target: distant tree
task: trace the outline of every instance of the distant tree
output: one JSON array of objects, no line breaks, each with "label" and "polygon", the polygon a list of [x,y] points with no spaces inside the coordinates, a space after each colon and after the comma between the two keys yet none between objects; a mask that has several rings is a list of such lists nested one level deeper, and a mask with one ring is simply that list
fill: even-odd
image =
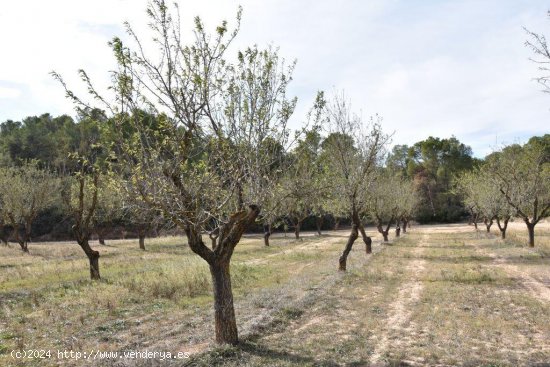
[{"label": "distant tree", "polygon": [[284,219],[288,213],[285,205],[286,201],[284,196],[285,192],[280,180],[275,177],[268,194],[264,202],[261,219],[263,224],[264,232],[263,237],[265,246],[269,246],[270,242],[269,241],[274,229],[275,228],[285,224]]},{"label": "distant tree", "polygon": [[550,143],[550,135],[546,134],[543,138],[533,138],[527,143],[522,146],[516,144],[505,147],[500,151],[494,153],[487,157],[487,167],[494,178],[500,192],[515,212],[526,224],[529,236],[529,244],[532,248],[535,244],[535,236],[534,229],[540,220],[550,214]]},{"label": "distant tree", "polygon": [[470,224],[474,224],[475,229],[478,230],[478,222],[480,214],[480,204],[478,198],[478,179],[476,173],[472,171],[464,171],[456,176],[454,183],[454,190],[453,192],[461,198],[465,206],[468,210],[470,214]]},{"label": "distant tree", "polygon": [[0,155],[2,155],[12,164],[19,165],[30,160],[35,161],[39,168],[45,168],[53,170],[60,173],[64,172],[67,154],[78,146],[79,140],[78,128],[74,121],[71,117],[64,115],[57,117],[53,117],[47,113],[40,116],[31,116],[24,119],[21,122],[9,120],[0,125]]},{"label": "distant tree", "polygon": [[419,193],[422,199],[418,209],[418,218],[421,222],[438,221],[448,222],[457,220],[463,215],[464,209],[460,200],[452,191],[452,180],[454,176],[465,170],[469,170],[478,163],[472,156],[471,148],[463,144],[454,137],[444,139],[429,137],[428,139],[418,142],[409,148],[407,167],[407,173],[408,177],[414,178]]},{"label": "distant tree", "polygon": [[296,158],[291,166],[282,180],[282,187],[284,200],[283,204],[288,217],[292,223],[296,240],[300,238],[300,232],[303,221],[311,215],[313,206],[316,201],[317,189],[313,178],[314,174],[311,166],[305,162],[300,160],[300,158]]},{"label": "distant tree", "polygon": [[482,217],[488,233],[494,221],[496,221],[503,240],[506,236],[506,232],[509,220],[515,215],[515,209],[509,205],[505,198],[500,192],[498,178],[485,166],[480,166],[471,171],[464,172],[456,178],[455,185],[463,197],[465,205],[475,211],[476,219],[478,215]]},{"label": "distant tree", "polygon": [[126,216],[126,221],[128,221],[132,227],[136,229],[138,234],[139,248],[145,251],[145,238],[151,231],[157,229],[163,222],[161,213],[157,210],[151,207],[138,196],[130,195],[124,201],[123,209]]},{"label": "distant tree", "polygon": [[124,197],[121,187],[122,183],[122,178],[113,174],[105,174],[99,182],[98,193],[98,200],[93,219],[94,229],[98,236],[98,240],[101,245],[105,245],[105,236],[112,230],[115,223],[121,223],[124,215],[124,205],[123,201]]},{"label": "distant tree", "polygon": [[417,192],[413,181],[402,176],[398,176],[398,179],[393,183],[396,197],[397,195],[398,212],[396,226],[396,236],[399,237],[401,228],[405,234],[411,220],[414,216],[418,206],[419,200],[419,196]]},{"label": "distant tree", "polygon": [[36,162],[30,162],[18,167],[13,166],[0,168],[0,192],[1,212],[4,221],[8,222],[12,227],[15,238],[24,252],[29,252],[28,247],[33,223],[39,213],[53,205],[58,199],[59,180],[54,175],[47,171],[38,168]]},{"label": "distant tree", "polygon": [[375,179],[370,186],[366,193],[368,197],[367,215],[370,216],[375,223],[379,233],[383,236],[384,242],[388,242],[389,231],[391,227],[398,219],[400,212],[400,207],[399,202],[401,199],[400,190],[401,192],[401,182],[402,178],[391,171],[387,169],[380,169]]},{"label": "distant tree", "polygon": [[407,170],[410,162],[412,158],[409,156],[409,152],[410,148],[406,145],[395,145],[391,151],[388,155],[386,159],[386,167],[395,172],[401,173],[403,176],[407,176]]},{"label": "distant tree", "polygon": [[345,271],[348,256],[356,239],[361,234],[365,243],[367,253],[371,253],[371,238],[367,236],[360,218],[361,213],[365,213],[367,203],[365,191],[374,177],[376,169],[380,165],[385,154],[385,147],[389,137],[382,132],[378,115],[366,125],[359,116],[352,113],[350,104],[343,95],[336,94],[332,100],[327,103],[325,127],[328,135],[322,144],[323,154],[332,187],[333,196],[344,202],[351,217],[352,225],[352,230],[344,250],[339,260],[339,269]]},{"label": "distant tree", "polygon": [[[294,226],[296,239],[299,239],[301,225],[303,221],[311,215],[315,215],[317,218],[322,215],[324,209],[322,203],[327,188],[323,184],[322,168],[320,165],[319,160],[321,137],[315,126],[314,128],[306,133],[303,139],[299,141],[295,149],[290,155],[290,165],[287,169],[282,181],[284,201],[287,213]],[[322,110],[323,106],[319,105],[318,110]]]}]

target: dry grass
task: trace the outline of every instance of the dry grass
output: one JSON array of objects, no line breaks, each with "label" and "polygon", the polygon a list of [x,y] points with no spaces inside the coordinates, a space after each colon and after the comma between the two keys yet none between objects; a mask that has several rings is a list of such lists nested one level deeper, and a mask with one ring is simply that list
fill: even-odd
[{"label": "dry grass", "polygon": [[239,347],[215,348],[210,344],[213,332],[209,272],[205,263],[190,252],[183,239],[174,237],[148,240],[146,252],[138,249],[137,240],[109,241],[107,246],[98,247],[101,253],[100,264],[103,280],[97,283],[88,281],[87,261],[77,244],[58,243],[30,245],[31,255],[25,255],[15,248],[0,247],[0,366],[23,365],[114,365],[118,366],[153,365],[152,361],[126,360],[78,361],[71,360],[13,361],[8,354],[12,349],[132,350],[189,351],[195,355],[186,361],[164,361],[162,365],[225,366],[403,366],[407,365],[527,366],[550,361],[550,300],[545,298],[550,289],[550,226],[546,223],[538,227],[536,249],[524,247],[527,235],[519,222],[511,226],[508,240],[465,226],[417,226],[407,235],[389,245],[379,245],[379,236],[375,240],[375,254],[366,256],[360,240],[350,255],[347,274],[337,272],[337,259],[346,241],[347,231],[332,232],[321,237],[308,235],[302,241],[275,235],[270,248],[264,247],[260,236],[247,236],[236,249],[232,269],[237,315],[242,342]]}]

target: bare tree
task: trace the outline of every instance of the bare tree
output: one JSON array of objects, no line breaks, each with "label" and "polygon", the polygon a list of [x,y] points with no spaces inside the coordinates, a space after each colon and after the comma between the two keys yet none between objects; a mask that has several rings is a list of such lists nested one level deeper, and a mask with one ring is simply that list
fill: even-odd
[{"label": "bare tree", "polygon": [[381,118],[377,116],[371,119],[369,124],[365,124],[359,115],[352,113],[350,102],[341,94],[335,94],[334,98],[327,104],[325,128],[328,134],[323,143],[323,153],[332,186],[333,195],[345,203],[352,222],[352,229],[344,250],[339,260],[339,269],[345,271],[348,256],[356,239],[361,234],[366,247],[366,252],[370,254],[372,241],[366,234],[359,216],[367,210],[367,196],[365,192],[374,178],[377,167],[382,161],[389,136],[382,133],[380,124]]},{"label": "bare tree", "polygon": [[122,178],[111,174],[103,176],[99,183],[99,189],[97,206],[94,212],[93,221],[94,219],[94,229],[98,236],[98,240],[101,245],[105,245],[105,238],[112,229],[115,223],[121,221],[124,213],[123,194],[121,188],[122,182]]},{"label": "bare tree", "polygon": [[16,240],[24,252],[29,252],[28,245],[31,234],[33,222],[41,211],[53,205],[58,199],[59,180],[53,174],[38,168],[35,163],[30,162],[19,167],[5,167],[0,169],[0,199],[4,219],[11,225]]},{"label": "bare tree", "polygon": [[[546,38],[543,34],[536,33],[524,28],[530,38],[525,42],[525,46],[531,49],[535,57],[530,60],[538,65],[539,71],[543,74],[534,79],[544,87],[543,91],[550,94],[550,52]],[[550,11],[546,14],[550,16]]]},{"label": "bare tree", "polygon": [[400,230],[402,229],[403,233],[407,233],[408,226],[416,211],[420,201],[420,198],[413,181],[405,178],[401,178],[397,182],[395,190],[398,197],[398,210],[397,223]]},{"label": "bare tree", "polygon": [[476,231],[478,228],[478,222],[480,214],[480,206],[478,194],[478,178],[475,172],[471,171],[465,171],[454,179],[454,186],[453,191],[462,198],[463,203],[470,213],[470,223],[473,223]]},{"label": "bare tree", "polygon": [[92,280],[100,280],[99,259],[100,253],[92,248],[89,243],[90,238],[94,230],[94,217],[98,202],[98,198],[100,191],[100,171],[90,161],[84,158],[78,158],[80,169],[71,176],[66,177],[64,181],[64,187],[62,191],[62,200],[66,211],[73,222],[72,229],[77,242],[88,258],[90,270],[90,276]]},{"label": "bare tree", "polygon": [[378,231],[383,236],[384,242],[388,242],[389,231],[393,223],[396,222],[400,213],[400,207],[399,202],[401,199],[400,190],[401,192],[401,178],[389,170],[380,169],[375,179],[366,193],[368,196],[367,214],[375,221]]},{"label": "bare tree", "polygon": [[[151,207],[161,212],[164,217],[184,230],[191,250],[207,262],[212,276],[216,342],[236,344],[238,340],[230,273],[230,261],[235,248],[248,226],[255,222],[267,195],[266,189],[281,156],[280,151],[288,149],[288,120],[295,108],[296,99],[288,100],[285,93],[295,64],[286,65],[274,49],[260,50],[256,47],[240,52],[234,63],[225,59],[225,53],[238,30],[229,33],[226,21],[217,27],[214,35],[208,35],[200,19],[196,17],[194,38],[186,43],[181,37],[178,13],[171,13],[163,0],[157,0],[148,7],[156,53],[152,56],[130,26],[126,28],[133,39],[133,49],[129,48],[116,38],[111,43],[119,66],[113,87],[115,103],[96,92],[86,74],[81,73],[93,96],[105,102],[119,133],[118,162],[123,167],[133,190]],[[203,242],[202,233],[213,233],[216,239],[210,248]],[[158,122],[153,129],[140,111],[157,116]],[[68,96],[83,104],[71,91],[67,90]]]},{"label": "bare tree", "polygon": [[145,250],[145,239],[148,234],[155,229],[156,229],[161,225],[163,221],[161,213],[156,209],[150,206],[137,195],[123,191],[122,194],[124,199],[122,206],[126,222],[129,221],[131,226],[137,230],[138,235],[139,247],[141,250]]},{"label": "bare tree", "polygon": [[540,220],[550,214],[550,154],[544,143],[533,137],[529,142],[522,146],[516,145],[507,146],[499,152],[494,153],[487,158],[487,167],[492,176],[498,189],[508,203],[514,210],[515,214],[522,218],[527,227],[529,236],[529,244],[532,248],[535,244],[535,236],[534,229]]}]

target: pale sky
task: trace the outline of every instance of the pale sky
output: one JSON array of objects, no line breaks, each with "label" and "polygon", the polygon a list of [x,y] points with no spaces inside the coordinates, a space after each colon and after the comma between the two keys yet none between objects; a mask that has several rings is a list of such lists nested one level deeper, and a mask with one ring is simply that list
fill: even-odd
[{"label": "pale sky", "polygon": [[[365,118],[376,113],[384,117],[383,127],[386,132],[394,133],[393,144],[412,144],[431,135],[443,138],[453,135],[472,147],[476,156],[482,157],[500,144],[525,141],[529,136],[550,133],[550,94],[542,93],[539,85],[531,79],[538,75],[537,66],[528,60],[532,53],[523,45],[527,37],[522,27],[550,36],[549,2],[535,0],[365,0],[361,1],[291,0],[179,0],[185,29],[191,29],[193,16],[200,15],[211,30],[225,18],[232,26],[239,3],[244,9],[241,31],[231,52],[253,44],[278,46],[282,57],[298,61],[289,93],[298,97],[298,106],[292,120],[295,127],[302,122],[318,90],[344,89],[356,108]],[[128,20],[142,36],[148,37],[146,29],[145,0],[28,0],[4,1],[0,9],[0,122],[45,113],[75,115],[61,88],[48,73],[53,69],[61,74],[72,88],[78,91],[77,69],[84,68],[99,86],[107,86],[114,63],[107,42],[114,36],[123,36],[122,22]]]}]

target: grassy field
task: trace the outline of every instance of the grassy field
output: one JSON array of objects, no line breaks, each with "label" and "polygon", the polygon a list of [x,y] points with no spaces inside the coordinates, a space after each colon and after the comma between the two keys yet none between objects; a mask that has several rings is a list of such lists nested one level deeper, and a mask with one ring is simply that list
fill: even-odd
[{"label": "grassy field", "polygon": [[513,223],[507,241],[499,240],[497,228],[491,235],[464,225],[434,226],[417,226],[400,239],[383,246],[375,232],[374,254],[366,256],[362,242],[358,241],[348,260],[348,273],[337,272],[338,257],[346,241],[347,231],[330,232],[319,237],[309,234],[299,241],[279,235],[272,237],[271,247],[264,247],[260,236],[247,236],[237,247],[232,263],[236,310],[242,344],[238,347],[216,347],[211,344],[213,329],[209,274],[206,264],[189,250],[183,238],[173,237],[148,240],[146,252],[139,250],[137,240],[108,241],[108,246],[99,246],[102,282],[89,282],[88,264],[80,248],[72,243],[30,244],[31,255],[25,255],[13,245],[9,248],[0,246],[0,366],[155,366],[160,362],[150,359],[98,359],[92,360],[58,359],[56,355],[49,359],[12,359],[10,351],[24,349],[90,351],[153,351],[188,352],[192,358],[162,361],[162,365],[228,366],[523,366],[550,365],[550,226],[543,224],[538,227],[535,249],[525,248],[527,233],[521,223]]}]

